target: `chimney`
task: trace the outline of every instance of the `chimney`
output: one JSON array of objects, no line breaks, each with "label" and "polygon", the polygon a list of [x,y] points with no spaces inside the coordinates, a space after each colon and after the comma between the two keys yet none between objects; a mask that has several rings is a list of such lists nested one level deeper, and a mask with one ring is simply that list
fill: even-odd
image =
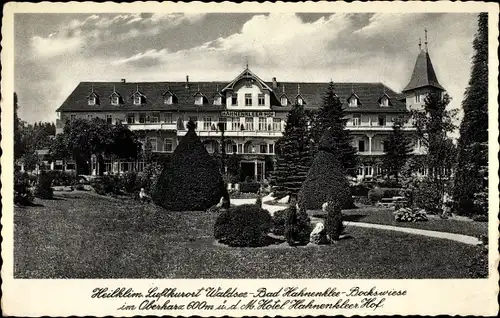
[{"label": "chimney", "polygon": [[276,77],[273,77],[272,80],[272,85],[273,89],[275,89],[279,86],[278,85]]},{"label": "chimney", "polygon": [[186,77],[185,88],[188,89],[189,87],[189,75],[186,75]]},{"label": "chimney", "polygon": [[121,79],[121,83],[126,83],[126,79]]}]

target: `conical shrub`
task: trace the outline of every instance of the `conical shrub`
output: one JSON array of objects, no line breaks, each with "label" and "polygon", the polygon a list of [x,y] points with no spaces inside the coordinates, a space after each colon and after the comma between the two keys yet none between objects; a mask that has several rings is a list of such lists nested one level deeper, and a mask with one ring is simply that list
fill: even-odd
[{"label": "conical shrub", "polygon": [[165,166],[157,182],[153,192],[153,201],[158,205],[168,210],[178,211],[201,210],[205,210],[219,202],[224,193],[224,185],[222,177],[215,161],[208,153],[194,130],[195,124],[189,121],[188,126],[188,131],[179,144],[173,153],[171,161]]},{"label": "conical shrub", "polygon": [[308,209],[320,209],[323,203],[331,201],[338,202],[341,206],[345,206],[350,197],[350,193],[349,184],[344,171],[335,154],[330,151],[328,138],[326,138],[316,155],[314,159],[305,181],[302,186],[298,196],[300,207]]}]

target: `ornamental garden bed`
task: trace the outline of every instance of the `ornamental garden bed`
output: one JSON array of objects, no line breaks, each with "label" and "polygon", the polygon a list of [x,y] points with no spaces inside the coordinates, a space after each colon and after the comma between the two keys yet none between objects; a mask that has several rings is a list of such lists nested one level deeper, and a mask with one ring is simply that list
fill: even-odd
[{"label": "ornamental garden bed", "polygon": [[56,200],[34,200],[38,206],[14,209],[14,278],[286,278],[394,278],[470,278],[469,263],[476,253],[475,247],[456,242],[389,231],[351,227],[346,230],[353,237],[334,244],[310,248],[231,248],[214,245],[213,228],[217,214],[200,211],[166,211],[151,204],[147,204],[124,198],[112,198],[82,191],[76,191],[69,193],[56,193]]}]

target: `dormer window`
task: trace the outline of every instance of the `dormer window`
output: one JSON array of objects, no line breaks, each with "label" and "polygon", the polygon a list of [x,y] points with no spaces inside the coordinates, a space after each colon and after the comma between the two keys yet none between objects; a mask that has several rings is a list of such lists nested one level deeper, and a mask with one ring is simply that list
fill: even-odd
[{"label": "dormer window", "polygon": [[117,95],[113,95],[111,98],[111,104],[114,105],[119,105],[120,103],[120,97]]},{"label": "dormer window", "polygon": [[135,96],[134,97],[134,105],[138,105],[142,104],[141,97],[142,96],[137,95]]},{"label": "dormer window", "polygon": [[168,105],[172,105],[173,103],[173,99],[172,95],[167,95],[166,97],[165,95],[164,103]]},{"label": "dormer window", "polygon": [[197,96],[195,96],[195,105],[203,105],[203,96],[199,95]]},{"label": "dormer window", "polygon": [[384,107],[388,107],[389,105],[389,100],[388,98],[384,96],[381,100],[380,105],[380,106]]},{"label": "dormer window", "polygon": [[348,99],[348,106],[351,107],[358,107],[360,105],[358,96],[357,95],[353,93]]},{"label": "dormer window", "polygon": [[217,96],[214,97],[214,105],[222,105],[222,97],[217,95]]},{"label": "dormer window", "polygon": [[98,99],[99,98],[95,95],[91,95],[90,97],[89,95],[88,101],[88,105],[95,106],[93,105],[97,105],[99,104]]},{"label": "dormer window", "polygon": [[287,96],[282,96],[281,99],[281,104],[282,106],[286,106],[288,102],[287,98],[285,97]]}]

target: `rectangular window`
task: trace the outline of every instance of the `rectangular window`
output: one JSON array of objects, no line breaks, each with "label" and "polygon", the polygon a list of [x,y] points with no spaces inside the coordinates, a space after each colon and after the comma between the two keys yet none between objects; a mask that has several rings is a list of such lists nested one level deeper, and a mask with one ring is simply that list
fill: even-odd
[{"label": "rectangular window", "polygon": [[416,103],[420,103],[421,98],[420,100],[420,94],[416,94],[415,97],[415,101]]},{"label": "rectangular window", "polygon": [[153,137],[149,138],[149,141],[151,145],[151,151],[153,152],[157,152],[158,150],[157,139],[156,137]]},{"label": "rectangular window", "polygon": [[365,150],[365,144],[364,140],[359,140],[358,143],[358,151],[360,152],[364,152]]},{"label": "rectangular window", "polygon": [[231,98],[231,105],[238,105],[238,96],[237,94],[233,94]]},{"label": "rectangular window", "polygon": [[380,106],[384,107],[388,107],[389,105],[389,100],[385,97],[384,96],[381,100],[381,104]]},{"label": "rectangular window", "polygon": [[252,94],[245,94],[245,106],[252,106]]},{"label": "rectangular window", "polygon": [[281,97],[281,104],[282,106],[286,106],[287,104],[287,98],[285,97]]},{"label": "rectangular window", "polygon": [[281,131],[281,119],[279,118],[273,118],[273,131]]},{"label": "rectangular window", "polygon": [[112,105],[118,105],[119,103],[119,96],[113,96],[111,100]]},{"label": "rectangular window", "polygon": [[386,124],[386,116],[384,115],[379,115],[378,118],[378,125],[381,126],[385,126]]},{"label": "rectangular window", "polygon": [[172,152],[173,150],[173,139],[171,138],[165,138],[164,141],[164,152]]},{"label": "rectangular window", "polygon": [[153,114],[152,112],[150,119],[152,123],[159,123],[160,119],[160,114],[158,112],[154,112]]},{"label": "rectangular window", "polygon": [[265,106],[265,98],[264,94],[258,94],[258,106]]},{"label": "rectangular window", "polygon": [[139,123],[143,124],[146,123],[146,117],[147,117],[146,113],[140,113],[139,116]]},{"label": "rectangular window", "polygon": [[249,131],[253,131],[254,129],[254,118],[252,117],[246,117],[245,120],[245,130]]},{"label": "rectangular window", "polygon": [[90,97],[88,101],[88,104],[91,105],[91,106],[96,104],[96,100],[95,97]]},{"label": "rectangular window", "polygon": [[361,120],[361,114],[353,114],[353,126],[360,126]]},{"label": "rectangular window", "polygon": [[167,123],[173,123],[172,117],[172,113],[165,113],[164,116],[164,122]]},{"label": "rectangular window", "polygon": [[263,117],[259,117],[259,130],[261,131],[265,131],[266,129],[266,119],[268,118]]},{"label": "rectangular window", "polygon": [[302,106],[303,104],[303,99],[300,97],[298,97],[297,100],[297,104]]},{"label": "rectangular window", "polygon": [[349,107],[357,107],[357,98],[352,97],[352,98],[349,99]]},{"label": "rectangular window", "polygon": [[212,120],[212,118],[210,117],[205,117],[204,120],[203,126],[203,130],[207,131],[210,130],[211,130]]},{"label": "rectangular window", "polygon": [[112,124],[113,116],[109,114],[107,115],[106,116],[106,121],[108,124]]},{"label": "rectangular window", "polygon": [[267,144],[261,144],[259,148],[260,148],[259,151],[260,149],[260,153],[264,154],[267,153]]},{"label": "rectangular window", "polygon": [[136,95],[135,97],[134,95],[134,104],[136,105],[140,105],[141,103],[141,96]]},{"label": "rectangular window", "polygon": [[173,97],[170,95],[169,95],[165,97],[164,102],[165,104],[169,105],[173,104]]},{"label": "rectangular window", "polygon": [[269,147],[269,152],[270,154],[274,154],[274,144],[270,144],[268,145]]},{"label": "rectangular window", "polygon": [[233,143],[231,146],[232,146],[232,153],[237,153],[238,149],[237,146],[238,145]]},{"label": "rectangular window", "polygon": [[237,146],[238,150],[237,153],[242,154],[243,152],[243,144],[238,144]]}]

